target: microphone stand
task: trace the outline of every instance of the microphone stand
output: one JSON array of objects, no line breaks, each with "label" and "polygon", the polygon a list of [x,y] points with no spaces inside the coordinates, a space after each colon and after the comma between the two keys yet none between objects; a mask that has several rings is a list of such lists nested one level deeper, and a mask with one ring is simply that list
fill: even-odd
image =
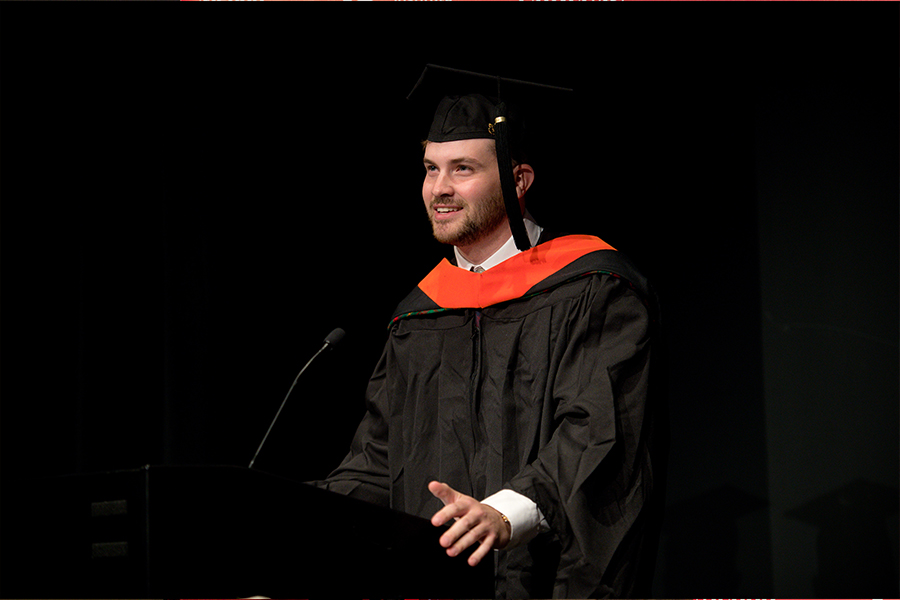
[{"label": "microphone stand", "polygon": [[248,468],[252,469],[257,457],[264,445],[268,437],[280,415],[287,401],[299,379],[305,371],[320,354],[330,347],[336,345],[344,337],[345,333],[343,329],[334,329],[326,338],[323,345],[304,366],[297,375],[292,383],[267,431],[249,464]]}]

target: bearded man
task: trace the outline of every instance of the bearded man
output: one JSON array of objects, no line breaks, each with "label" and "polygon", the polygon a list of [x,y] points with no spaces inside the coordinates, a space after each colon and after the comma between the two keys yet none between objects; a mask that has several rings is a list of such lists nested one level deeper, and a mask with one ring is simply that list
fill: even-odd
[{"label": "bearded man", "polygon": [[[430,519],[435,526],[450,525],[438,541],[452,557],[473,546],[468,563],[495,560],[497,598],[649,597],[661,487],[661,455],[655,441],[658,406],[651,395],[651,357],[658,354],[656,306],[648,283],[625,257],[596,236],[555,234],[542,229],[525,209],[525,197],[535,180],[535,169],[509,142],[522,140],[507,104],[479,93],[450,94],[439,101],[424,148],[422,198],[436,240],[453,246],[453,258],[443,260],[399,305],[392,316],[387,343],[366,391],[367,410],[342,464],[322,483],[323,487]],[[445,69],[428,66],[440,75]]]}]

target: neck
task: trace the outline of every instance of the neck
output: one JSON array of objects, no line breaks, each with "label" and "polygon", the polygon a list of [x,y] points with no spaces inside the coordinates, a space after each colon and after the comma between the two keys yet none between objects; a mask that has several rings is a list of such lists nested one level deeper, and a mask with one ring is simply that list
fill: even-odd
[{"label": "neck", "polygon": [[460,245],[456,247],[465,259],[475,265],[479,265],[489,258],[509,240],[512,234],[507,220],[504,220],[503,224],[492,232],[484,236],[474,243],[467,245]]}]

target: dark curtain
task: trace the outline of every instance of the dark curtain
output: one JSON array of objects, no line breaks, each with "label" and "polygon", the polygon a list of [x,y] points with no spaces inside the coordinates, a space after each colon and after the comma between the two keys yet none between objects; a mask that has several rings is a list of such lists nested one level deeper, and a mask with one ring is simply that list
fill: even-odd
[{"label": "dark curtain", "polygon": [[[401,26],[371,29],[373,9],[361,6],[349,22],[328,8],[280,24],[203,27],[190,16],[165,22],[165,35],[88,27],[83,36],[23,10],[12,29],[8,2],[3,8],[3,42],[2,401],[0,405],[3,593],[27,593],[27,582],[16,582],[16,536],[28,533],[16,516],[16,491],[33,477],[132,468],[147,464],[247,465],[296,373],[335,326],[349,332],[341,348],[322,357],[301,381],[257,463],[259,469],[302,480],[323,477],[341,459],[362,413],[366,381],[379,356],[391,309],[447,251],[431,240],[421,209],[418,141],[403,100],[427,61],[526,78],[582,89],[577,113],[558,116],[566,140],[535,181],[533,212],[552,228],[598,235],[634,258],[658,288],[664,309],[672,434],[667,512],[654,591],[657,596],[813,595],[842,560],[832,549],[868,530],[859,548],[870,565],[889,557],[895,569],[872,593],[897,596],[897,351],[897,7],[840,12],[820,4],[815,18],[711,7],[694,19],[662,5],[638,15],[551,13],[508,54],[488,53],[478,32],[442,38],[431,20],[427,35]],[[822,535],[784,522],[793,501],[776,483],[792,476],[814,496],[832,484],[798,466],[785,474],[777,440],[811,408],[794,393],[773,412],[772,368],[787,359],[764,331],[774,298],[787,288],[804,308],[861,285],[883,299],[871,309],[887,315],[872,332],[863,314],[855,328],[886,342],[871,345],[878,375],[865,420],[848,425],[876,438],[883,452],[861,458],[851,446],[834,466],[843,480],[876,482],[883,492],[856,491],[863,513],[889,496],[883,520]],[[812,289],[766,277],[765,266],[793,261],[793,242],[822,224],[846,248],[847,263]],[[814,150],[824,172],[844,169],[849,195],[822,207],[842,206],[860,219],[817,219],[817,205],[795,194],[792,156]],[[814,135],[859,111],[868,114],[840,136]],[[344,27],[326,40],[307,34],[325,16]],[[771,216],[791,205],[793,233],[771,229]],[[854,250],[873,235],[884,242],[877,257]],[[861,171],[847,156],[884,157],[875,169]],[[866,281],[853,279],[854,263],[878,264]],[[832,429],[812,419],[806,436],[829,435]],[[46,41],[13,55],[8,49],[25,39]],[[795,564],[806,568],[798,584],[785,585]],[[820,115],[783,134],[796,115]],[[457,18],[481,21],[482,16],[455,5]],[[772,154],[790,142],[792,153]]]}]

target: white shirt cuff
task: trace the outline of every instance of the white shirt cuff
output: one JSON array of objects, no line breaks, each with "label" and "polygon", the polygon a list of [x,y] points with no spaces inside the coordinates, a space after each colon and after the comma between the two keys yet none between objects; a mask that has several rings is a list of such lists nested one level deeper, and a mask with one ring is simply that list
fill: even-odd
[{"label": "white shirt cuff", "polygon": [[534,502],[525,496],[509,489],[503,489],[483,500],[482,503],[492,507],[507,517],[511,526],[510,540],[506,548],[511,548],[528,542],[539,533],[549,531],[549,527],[544,517]]}]

